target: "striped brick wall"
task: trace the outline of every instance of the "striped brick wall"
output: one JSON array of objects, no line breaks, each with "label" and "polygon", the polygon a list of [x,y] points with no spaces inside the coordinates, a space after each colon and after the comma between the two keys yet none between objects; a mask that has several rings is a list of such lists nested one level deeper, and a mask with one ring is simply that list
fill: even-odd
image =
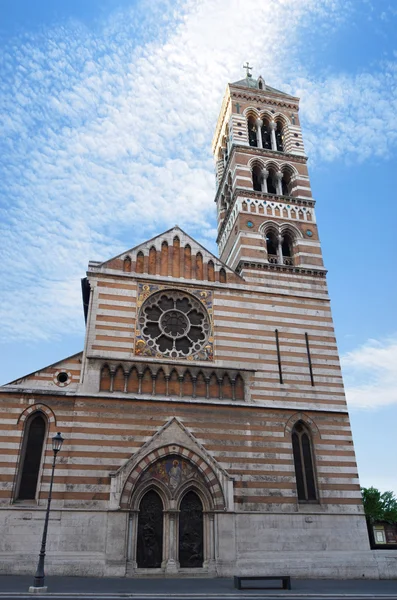
[{"label": "striped brick wall", "polygon": [[[361,503],[358,478],[348,416],[343,412],[303,411],[284,410],[252,406],[212,406],[207,403],[145,401],[134,398],[116,397],[45,397],[46,404],[55,417],[50,423],[48,435],[49,439],[57,429],[62,431],[65,441],[55,475],[54,492],[54,507],[107,508],[110,488],[110,473],[116,470],[135,453],[173,416],[177,416],[196,439],[234,479],[234,500],[236,510],[253,511],[296,511],[297,501],[290,432],[294,422],[302,417],[311,426],[320,503],[310,508],[315,511],[347,512],[360,510]],[[22,411],[30,406],[28,399],[12,393],[1,393],[0,433],[1,469],[0,499],[3,506],[10,504],[23,427],[23,423],[17,423]],[[48,442],[39,494],[40,504],[44,505],[48,494],[52,451]]]}]

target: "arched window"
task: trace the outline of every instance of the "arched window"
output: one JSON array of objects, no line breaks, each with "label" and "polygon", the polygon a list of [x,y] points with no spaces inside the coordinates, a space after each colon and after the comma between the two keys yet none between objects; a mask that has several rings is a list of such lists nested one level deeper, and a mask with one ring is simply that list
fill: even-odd
[{"label": "arched window", "polygon": [[187,244],[184,249],[184,274],[185,278],[190,279],[191,277],[192,264],[191,253],[191,245]]},{"label": "arched window", "polygon": [[180,252],[180,240],[178,236],[175,236],[173,242],[173,252],[172,269],[172,273],[173,277],[180,277],[180,263],[181,259]]},{"label": "arched window", "polygon": [[157,568],[161,567],[163,551],[163,506],[160,496],[153,490],[149,490],[143,497],[139,506],[137,544],[137,564],[138,568]]},{"label": "arched window", "polygon": [[156,247],[152,246],[149,251],[149,264],[148,266],[149,274],[156,274],[156,270],[157,254]]},{"label": "arched window", "polygon": [[111,375],[109,367],[106,365],[104,365],[101,370],[100,379],[100,391],[110,391],[111,389]]},{"label": "arched window", "polygon": [[183,498],[180,505],[179,522],[179,562],[181,568],[202,568],[204,559],[203,550],[204,545],[203,540],[203,508],[201,500],[196,493],[192,491],[188,491]]},{"label": "arched window", "polygon": [[282,194],[285,195],[290,196],[292,193],[292,175],[290,171],[288,170],[284,170],[283,172],[282,185]]},{"label": "arched window", "polygon": [[248,129],[249,145],[252,146],[257,147],[258,144],[257,139],[257,132],[256,121],[254,117],[250,116],[248,119]]},{"label": "arched window", "polygon": [[284,150],[284,139],[283,126],[281,122],[277,121],[276,131],[275,132],[276,136],[276,140],[277,150],[283,152]]},{"label": "arched window", "polygon": [[276,173],[275,168],[271,167],[268,169],[269,173],[267,179],[267,192],[270,194],[277,194],[277,184]]},{"label": "arched window", "polygon": [[283,235],[282,250],[283,260],[284,264],[289,265],[293,265],[293,240],[292,236],[289,232],[285,232]]},{"label": "arched window", "polygon": [[240,374],[238,374],[235,381],[235,399],[238,400],[244,400],[244,382]]},{"label": "arched window", "polygon": [[215,273],[214,264],[212,260],[211,259],[208,263],[207,270],[208,281],[215,281]]},{"label": "arched window", "polygon": [[227,277],[226,272],[224,268],[221,268],[219,272],[219,282],[222,283],[226,283],[227,281]]},{"label": "arched window", "polygon": [[163,241],[161,247],[161,260],[160,258],[161,267],[160,265],[161,275],[168,275],[168,254],[169,256],[168,247],[168,243],[165,241]]},{"label": "arched window", "polygon": [[252,176],[253,186],[254,191],[262,191],[262,174],[261,169],[259,165],[255,165],[253,168],[252,172]]},{"label": "arched window", "polygon": [[134,366],[130,371],[128,376],[127,391],[127,392],[134,393],[138,393],[139,391],[139,375],[137,370]]},{"label": "arched window", "polygon": [[299,502],[312,501],[316,501],[317,497],[314,470],[312,446],[308,430],[302,421],[295,424],[292,433],[292,444],[296,479],[297,493]]},{"label": "arched window", "polygon": [[136,272],[139,273],[143,273],[144,271],[144,255],[142,251],[138,252],[136,262]]},{"label": "arched window", "polygon": [[203,278],[203,258],[201,253],[199,251],[196,255],[196,279],[202,280]]},{"label": "arched window", "polygon": [[124,259],[123,264],[123,271],[126,272],[131,272],[131,258],[128,256]]},{"label": "arched window", "polygon": [[22,458],[20,472],[20,477],[16,499],[21,500],[35,500],[38,481],[43,452],[43,448],[46,431],[46,421],[44,415],[40,412],[36,412],[26,421],[22,451]]},{"label": "arched window", "polygon": [[124,392],[125,378],[123,367],[119,365],[116,370],[114,375],[113,384],[113,391],[117,391]]},{"label": "arched window", "polygon": [[263,120],[263,124],[261,129],[262,141],[262,145],[264,149],[272,149],[271,142],[271,132],[269,124],[269,119],[265,118]]},{"label": "arched window", "polygon": [[268,263],[278,263],[278,239],[275,231],[271,230],[267,230],[266,237],[265,236],[268,258]]},{"label": "arched window", "polygon": [[141,392],[142,394],[151,395],[153,391],[153,380],[151,371],[148,366],[146,367],[143,373],[143,375],[141,381]]}]

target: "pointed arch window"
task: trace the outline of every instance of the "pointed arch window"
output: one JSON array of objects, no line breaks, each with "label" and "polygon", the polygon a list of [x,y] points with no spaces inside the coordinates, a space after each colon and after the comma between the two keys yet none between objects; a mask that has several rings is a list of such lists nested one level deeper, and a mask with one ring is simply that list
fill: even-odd
[{"label": "pointed arch window", "polygon": [[26,421],[22,451],[22,457],[18,490],[16,497],[17,500],[34,500],[36,496],[41,463],[42,462],[43,450],[46,433],[47,423],[43,413],[37,411]]},{"label": "pointed arch window", "polygon": [[131,258],[128,256],[124,259],[123,264],[123,271],[126,272],[131,272]]},{"label": "pointed arch window", "polygon": [[309,432],[305,424],[300,421],[294,425],[292,432],[292,444],[295,470],[298,502],[314,502],[318,500],[316,486],[314,468],[313,452],[311,440]]},{"label": "pointed arch window", "polygon": [[138,252],[136,262],[136,272],[139,273],[143,273],[144,271],[144,255],[142,251]]}]

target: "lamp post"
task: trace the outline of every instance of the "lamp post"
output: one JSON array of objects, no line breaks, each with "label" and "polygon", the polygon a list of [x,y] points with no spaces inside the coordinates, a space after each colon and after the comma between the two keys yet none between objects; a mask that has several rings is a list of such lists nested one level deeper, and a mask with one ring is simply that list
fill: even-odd
[{"label": "lamp post", "polygon": [[52,447],[54,455],[53,460],[49,492],[46,512],[40,552],[37,568],[34,579],[33,586],[30,586],[29,591],[35,593],[44,592],[48,589],[44,584],[45,579],[44,568],[47,534],[50,509],[52,494],[53,481],[57,455],[61,448],[64,440],[59,432],[52,439]]}]

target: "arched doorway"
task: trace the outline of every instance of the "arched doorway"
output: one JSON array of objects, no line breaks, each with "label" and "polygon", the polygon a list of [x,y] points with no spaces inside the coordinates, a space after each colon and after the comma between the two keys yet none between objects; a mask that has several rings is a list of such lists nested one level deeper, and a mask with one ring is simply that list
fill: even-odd
[{"label": "arched doorway", "polygon": [[201,500],[196,493],[192,491],[188,491],[183,497],[180,505],[179,522],[179,562],[181,568],[191,567],[192,568],[202,568],[204,559],[203,546],[203,508]]},{"label": "arched doorway", "polygon": [[137,548],[137,564],[138,568],[157,568],[161,567],[163,551],[163,504],[161,499],[157,493],[153,490],[149,490],[142,498],[139,506]]}]

